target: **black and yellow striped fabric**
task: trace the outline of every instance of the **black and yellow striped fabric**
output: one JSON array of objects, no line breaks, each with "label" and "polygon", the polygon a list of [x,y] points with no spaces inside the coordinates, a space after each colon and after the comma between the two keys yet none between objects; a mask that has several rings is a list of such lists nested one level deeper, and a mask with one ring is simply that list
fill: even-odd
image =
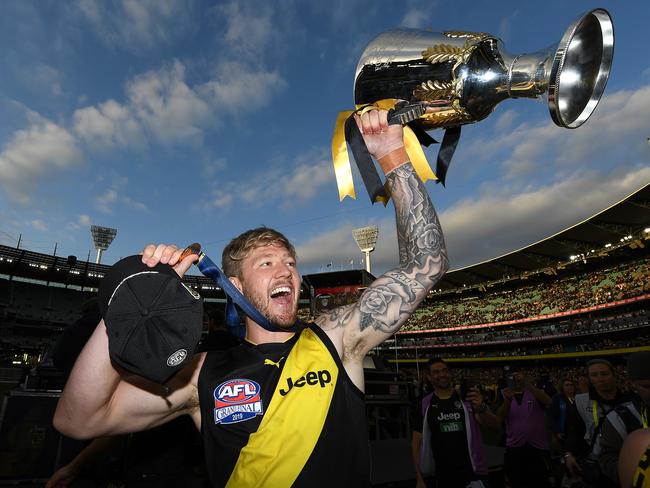
[{"label": "black and yellow striped fabric", "polygon": [[367,486],[369,482],[368,442],[363,394],[350,381],[330,340],[320,328],[311,324],[284,343],[255,345],[247,343],[226,351],[216,351],[208,353],[199,377],[199,394],[202,418],[202,432],[208,469],[214,486],[240,487],[329,486]]},{"label": "black and yellow striped fabric", "polygon": [[632,488],[650,488],[650,445],[649,445],[640,459],[634,474],[632,481]]}]

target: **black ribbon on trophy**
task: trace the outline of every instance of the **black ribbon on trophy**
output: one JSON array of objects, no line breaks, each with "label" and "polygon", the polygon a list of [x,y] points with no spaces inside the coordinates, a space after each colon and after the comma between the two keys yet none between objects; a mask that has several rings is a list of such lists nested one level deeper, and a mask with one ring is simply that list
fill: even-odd
[{"label": "black ribbon on trophy", "polygon": [[[356,198],[347,148],[348,143],[372,202],[387,203],[389,196],[378,174],[353,118],[356,113],[374,108],[389,109],[389,124],[401,123],[405,128],[404,139],[409,158],[421,180],[437,179],[444,186],[447,172],[460,137],[462,125],[477,122],[487,117],[501,101],[510,98],[539,98],[546,95],[551,118],[557,126],[576,129],[590,117],[603,94],[612,65],[614,42],[613,22],[605,9],[595,9],[581,16],[568,27],[559,43],[531,54],[511,55],[504,50],[501,41],[490,34],[454,31],[439,33],[410,29],[397,29],[380,34],[366,47],[357,66],[354,86],[355,110],[341,112],[338,117],[332,142],[332,154],[340,201],[347,196]],[[434,175],[421,148],[437,142],[426,131],[445,128]]]}]

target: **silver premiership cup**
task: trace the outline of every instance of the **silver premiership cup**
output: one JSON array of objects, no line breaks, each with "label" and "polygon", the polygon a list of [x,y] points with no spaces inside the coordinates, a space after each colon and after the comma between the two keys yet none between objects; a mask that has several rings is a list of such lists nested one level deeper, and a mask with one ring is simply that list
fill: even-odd
[{"label": "silver premiership cup", "polygon": [[384,99],[397,99],[431,108],[419,117],[424,129],[446,128],[480,121],[489,115],[498,103],[508,98],[536,98],[546,95],[551,118],[560,127],[577,128],[589,118],[603,94],[612,64],[614,41],[613,25],[609,13],[603,9],[595,9],[581,16],[569,26],[559,43],[535,53],[514,55],[506,52],[501,41],[490,34],[453,31],[439,33],[410,29],[399,29],[382,33],[369,44],[361,56],[355,75],[354,96],[356,105],[369,104]]}]

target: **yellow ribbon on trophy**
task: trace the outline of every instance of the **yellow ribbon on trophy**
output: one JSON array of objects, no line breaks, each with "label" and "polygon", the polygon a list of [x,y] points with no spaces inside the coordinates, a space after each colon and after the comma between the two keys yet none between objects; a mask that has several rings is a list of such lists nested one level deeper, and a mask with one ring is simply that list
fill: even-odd
[{"label": "yellow ribbon on trophy", "polygon": [[[332,141],[332,156],[340,202],[346,197],[356,198],[345,134],[345,123],[350,116],[360,110],[370,110],[376,108],[387,110],[393,109],[399,100],[393,99],[385,99],[378,101],[371,105],[360,105],[353,111],[343,111],[338,114]],[[427,160],[417,136],[410,127],[404,125],[404,144],[411,163],[423,183],[431,179],[437,179]],[[376,197],[373,203],[380,201],[386,206],[390,195],[386,187],[387,198],[380,196]]]}]

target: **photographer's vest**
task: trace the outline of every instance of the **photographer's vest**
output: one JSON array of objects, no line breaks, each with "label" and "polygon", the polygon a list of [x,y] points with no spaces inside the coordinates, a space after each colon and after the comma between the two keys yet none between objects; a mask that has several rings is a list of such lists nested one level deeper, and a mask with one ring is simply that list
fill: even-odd
[{"label": "photographer's vest", "polygon": [[344,486],[368,486],[370,469],[364,394],[351,382],[331,341],[319,327],[311,324],[284,343],[251,344],[245,343],[226,351],[207,352],[199,377],[198,385],[201,414],[201,430],[209,475],[213,486],[278,488],[292,486],[315,487]]},{"label": "photographer's vest", "polygon": [[593,457],[597,457],[600,453],[600,445],[597,438],[593,435],[597,435],[606,417],[610,410],[605,410],[603,406],[597,400],[590,398],[590,393],[582,393],[575,396],[575,405],[578,412],[585,425],[585,434],[584,439],[591,448],[590,453]]},{"label": "photographer's vest", "polygon": [[648,428],[648,410],[647,406],[641,406],[641,408],[632,401],[630,401],[616,406],[606,417],[611,424],[620,436],[622,440],[625,440],[628,434],[633,431],[642,428]]}]

